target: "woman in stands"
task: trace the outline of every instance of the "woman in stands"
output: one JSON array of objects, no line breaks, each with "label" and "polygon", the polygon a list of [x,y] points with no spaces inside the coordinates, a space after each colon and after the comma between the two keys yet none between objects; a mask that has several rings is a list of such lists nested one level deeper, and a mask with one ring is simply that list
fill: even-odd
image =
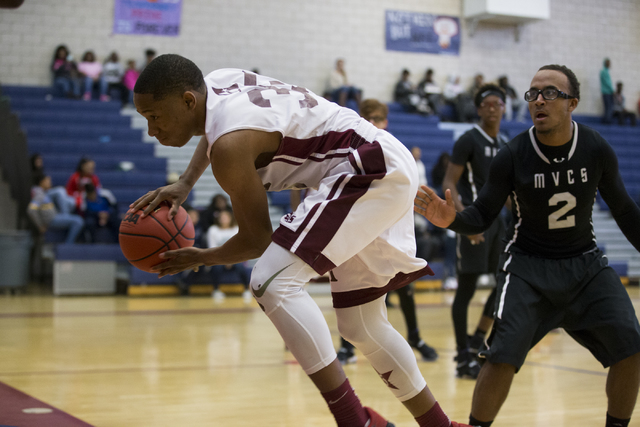
[{"label": "woman in stands", "polygon": [[83,56],[82,60],[78,65],[78,69],[84,82],[84,89],[83,100],[90,101],[92,97],[92,93],[94,86],[98,86],[100,95],[100,101],[108,101],[110,100],[107,94],[108,84],[103,75],[103,67],[101,63],[97,61],[93,52],[91,51],[86,51]]},{"label": "woman in stands", "polygon": [[55,51],[50,68],[53,76],[54,93],[70,98],[80,98],[80,83],[78,77],[77,67],[69,51],[65,45],[59,45]]},{"label": "woman in stands", "polygon": [[75,172],[70,177],[66,185],[66,189],[68,194],[75,197],[82,197],[85,191],[85,186],[90,183],[97,189],[101,189],[101,184],[97,175],[95,175],[95,162],[91,159],[86,157],[82,157],[79,162]]}]

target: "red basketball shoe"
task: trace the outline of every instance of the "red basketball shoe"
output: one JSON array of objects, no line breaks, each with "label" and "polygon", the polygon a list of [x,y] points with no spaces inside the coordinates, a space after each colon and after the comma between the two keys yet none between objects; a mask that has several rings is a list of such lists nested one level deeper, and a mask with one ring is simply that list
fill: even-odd
[{"label": "red basketball shoe", "polygon": [[369,420],[365,426],[366,427],[395,427],[394,423],[389,422],[376,412],[372,409],[368,407],[364,407],[365,410],[369,416]]},{"label": "red basketball shoe", "polygon": [[451,421],[451,427],[474,427],[467,424],[458,423],[454,421]]}]

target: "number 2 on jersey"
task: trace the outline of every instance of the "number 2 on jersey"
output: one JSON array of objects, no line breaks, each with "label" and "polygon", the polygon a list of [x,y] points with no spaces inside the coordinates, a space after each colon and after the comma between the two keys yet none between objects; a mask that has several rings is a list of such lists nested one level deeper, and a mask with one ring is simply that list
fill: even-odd
[{"label": "number 2 on jersey", "polygon": [[556,206],[560,203],[565,202],[566,204],[550,214],[548,220],[549,229],[554,229],[574,227],[575,225],[575,215],[568,215],[563,219],[559,219],[566,215],[571,210],[576,207],[576,198],[569,192],[555,193],[549,200],[549,206]]}]

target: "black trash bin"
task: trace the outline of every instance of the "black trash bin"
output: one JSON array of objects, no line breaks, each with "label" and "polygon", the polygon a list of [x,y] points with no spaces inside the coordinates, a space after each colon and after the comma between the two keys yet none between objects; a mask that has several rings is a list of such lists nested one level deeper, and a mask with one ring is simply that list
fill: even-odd
[{"label": "black trash bin", "polygon": [[33,244],[31,232],[23,230],[2,230],[0,233],[0,288],[14,288],[24,286],[28,283],[29,279],[31,249]]}]

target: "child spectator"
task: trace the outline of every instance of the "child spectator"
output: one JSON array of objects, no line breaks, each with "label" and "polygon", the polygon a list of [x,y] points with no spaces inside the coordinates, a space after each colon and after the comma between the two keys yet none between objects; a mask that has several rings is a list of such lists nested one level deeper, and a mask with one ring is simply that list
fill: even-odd
[{"label": "child spectator", "polygon": [[[221,210],[217,218],[217,223],[209,228],[207,232],[208,247],[210,248],[222,246],[225,242],[238,233],[239,229],[235,221],[235,218],[231,210]],[[243,263],[228,265],[215,265],[211,267],[212,276],[214,288],[212,295],[216,301],[222,301],[226,296],[219,290],[220,276],[226,271],[230,271],[238,275],[244,286],[243,298],[245,302],[250,302],[252,297],[249,288],[249,275]]]},{"label": "child spectator", "polygon": [[126,105],[129,100],[129,90],[123,83],[123,79],[125,72],[124,68],[120,62],[118,54],[114,51],[110,55],[103,67],[103,75],[107,85],[107,95],[114,88],[119,90],[122,106]]},{"label": "child spectator", "polygon": [[127,62],[127,68],[124,74],[122,81],[123,85],[128,89],[128,98],[127,102],[133,105],[133,90],[140,73],[136,68],[134,59]]},{"label": "child spectator", "polygon": [[84,224],[82,217],[71,212],[75,206],[73,201],[68,198],[63,189],[52,188],[51,179],[48,175],[40,174],[34,178],[34,186],[31,191],[32,194],[31,201],[28,207],[27,213],[42,236],[48,229],[63,230],[67,231],[65,243],[74,243],[82,229]]},{"label": "child spectator", "polygon": [[119,229],[119,221],[115,210],[106,197],[99,195],[95,186],[91,183],[85,184],[85,196],[81,210],[83,214],[86,229],[87,241],[93,243],[98,242],[96,237],[98,229],[107,229],[109,232],[109,242],[117,242],[117,238]]},{"label": "child spectator", "polygon": [[100,96],[100,101],[109,101],[109,98],[107,94],[107,83],[102,74],[103,68],[101,63],[96,61],[94,53],[91,51],[86,51],[83,56],[82,60],[78,65],[78,70],[81,74],[81,76],[84,81],[84,89],[83,100],[90,101],[92,97],[92,91],[95,85],[99,86]]},{"label": "child spectator", "polygon": [[78,99],[80,96],[80,84],[78,78],[78,74],[77,67],[65,45],[59,45],[55,50],[50,69],[52,70],[53,76],[54,94],[65,97]]},{"label": "child spectator", "polygon": [[627,118],[629,119],[631,126],[636,126],[636,116],[634,112],[625,109],[625,98],[622,92],[623,90],[623,83],[620,81],[616,83],[616,91],[613,96],[613,117],[617,118],[620,125],[624,125]]}]

